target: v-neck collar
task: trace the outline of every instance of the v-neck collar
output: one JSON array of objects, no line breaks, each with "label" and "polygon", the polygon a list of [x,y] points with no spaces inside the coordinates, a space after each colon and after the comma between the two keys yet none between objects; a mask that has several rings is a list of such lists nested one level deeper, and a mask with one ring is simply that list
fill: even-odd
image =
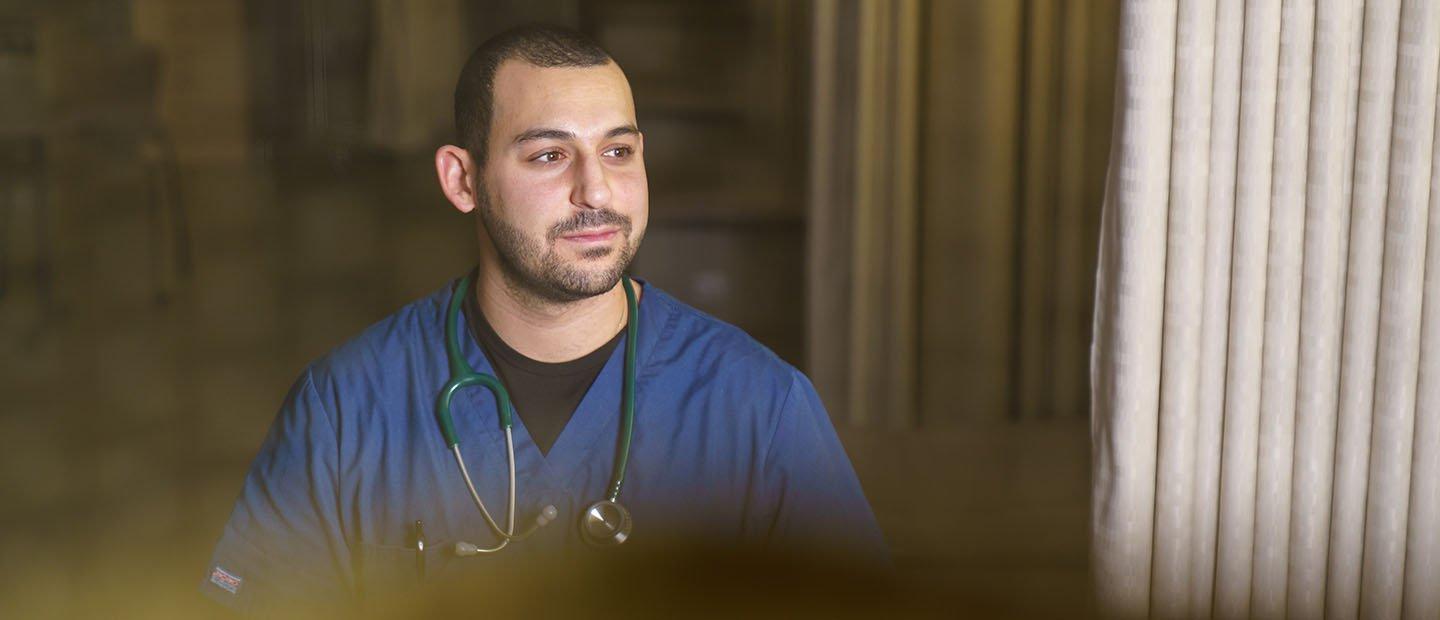
[{"label": "v-neck collar", "polygon": [[[576,482],[590,464],[614,460],[602,450],[614,450],[618,440],[626,333],[613,351],[547,454],[542,454],[519,416],[512,413],[517,475],[553,488],[566,489]],[[643,408],[645,382],[653,352],[673,325],[674,308],[664,293],[643,279],[631,278],[643,288],[637,311],[638,315],[636,357],[636,426]],[[462,390],[468,410],[480,414],[479,425],[485,435],[503,439],[491,393],[481,387]],[[463,329],[460,345],[462,355],[478,373],[495,375],[494,367],[469,329]],[[442,339],[450,297],[458,284],[458,277],[447,288],[439,306]],[[487,450],[483,460],[504,467],[503,447],[500,451]],[[576,490],[588,497],[592,492],[598,500],[604,492],[603,488]],[[460,438],[462,451],[470,452],[466,438]]]}]

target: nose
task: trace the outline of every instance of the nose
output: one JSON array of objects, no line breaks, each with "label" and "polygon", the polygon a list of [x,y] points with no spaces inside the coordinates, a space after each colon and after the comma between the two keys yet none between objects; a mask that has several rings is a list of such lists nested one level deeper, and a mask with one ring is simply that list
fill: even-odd
[{"label": "nose", "polygon": [[571,198],[572,203],[581,207],[593,209],[599,209],[608,207],[613,196],[609,186],[607,174],[603,164],[597,156],[581,157],[574,169],[575,178]]}]

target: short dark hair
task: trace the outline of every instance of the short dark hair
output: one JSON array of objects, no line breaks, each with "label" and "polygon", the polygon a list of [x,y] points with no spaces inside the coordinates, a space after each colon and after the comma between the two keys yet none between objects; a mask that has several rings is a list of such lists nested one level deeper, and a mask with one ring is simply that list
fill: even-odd
[{"label": "short dark hair", "polygon": [[571,29],[543,24],[528,24],[509,29],[489,38],[472,53],[461,72],[454,94],[454,116],[459,145],[467,150],[479,168],[485,166],[490,124],[493,116],[493,89],[495,76],[500,65],[506,60],[517,59],[538,67],[591,67],[612,63],[612,57],[590,37]]}]

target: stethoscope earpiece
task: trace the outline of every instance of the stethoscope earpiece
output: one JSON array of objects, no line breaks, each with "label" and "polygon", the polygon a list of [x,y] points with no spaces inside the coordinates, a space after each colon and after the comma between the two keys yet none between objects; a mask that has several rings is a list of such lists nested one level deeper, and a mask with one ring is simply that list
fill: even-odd
[{"label": "stethoscope earpiece", "polygon": [[613,546],[622,544],[628,539],[633,525],[631,517],[627,509],[617,502],[608,500],[600,500],[588,507],[582,515],[580,526],[582,538],[589,544],[597,546]]}]

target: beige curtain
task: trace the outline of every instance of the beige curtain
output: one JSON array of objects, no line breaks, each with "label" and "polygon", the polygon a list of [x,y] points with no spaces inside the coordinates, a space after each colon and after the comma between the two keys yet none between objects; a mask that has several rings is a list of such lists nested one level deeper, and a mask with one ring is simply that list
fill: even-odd
[{"label": "beige curtain", "polygon": [[1127,0],[1122,9],[1116,122],[1102,223],[1092,363],[1093,557],[1098,602],[1106,615],[1130,617],[1440,618],[1440,212],[1435,133],[1437,70],[1440,65],[1440,0]]}]

